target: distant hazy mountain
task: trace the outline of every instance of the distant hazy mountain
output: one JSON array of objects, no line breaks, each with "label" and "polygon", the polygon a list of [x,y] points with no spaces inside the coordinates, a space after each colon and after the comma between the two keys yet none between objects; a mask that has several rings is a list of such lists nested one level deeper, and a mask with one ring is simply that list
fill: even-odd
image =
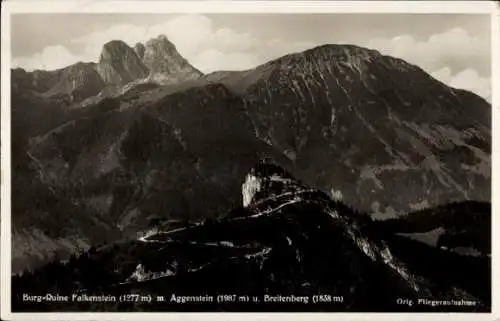
[{"label": "distant hazy mountain", "polygon": [[136,54],[135,51],[122,41],[112,41],[105,44],[96,67],[105,84],[114,85],[124,85],[135,80],[144,78],[148,75],[148,70],[141,60]]},{"label": "distant hazy mountain", "polygon": [[[108,237],[127,237],[144,228],[152,217],[196,220],[219,215],[241,200],[240,181],[255,162],[263,156],[270,157],[306,184],[330,194],[356,209],[387,217],[457,201],[475,200],[489,202],[491,195],[491,106],[476,94],[451,88],[433,78],[417,67],[369,49],[346,45],[327,45],[288,55],[246,71],[224,71],[203,75],[180,55],[166,37],[161,36],[131,48],[119,40],[106,44],[98,64],[77,64],[60,70],[27,72],[16,68],[12,72],[13,154],[13,211],[15,260],[19,269],[28,266],[31,258],[50,254],[41,243],[56,242],[49,248],[67,251],[81,243],[87,245],[108,241]],[[79,213],[70,220],[34,220],[34,217],[52,217],[57,204],[66,204],[60,215]],[[88,220],[95,222],[107,233],[82,228]],[[39,188],[50,192],[38,193]]]}]

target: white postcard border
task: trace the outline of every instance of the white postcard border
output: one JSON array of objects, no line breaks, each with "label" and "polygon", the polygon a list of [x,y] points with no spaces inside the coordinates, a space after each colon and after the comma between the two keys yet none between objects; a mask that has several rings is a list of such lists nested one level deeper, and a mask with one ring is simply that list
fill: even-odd
[{"label": "white postcard border", "polygon": [[10,32],[10,15],[24,13],[248,13],[421,13],[444,13],[491,14],[492,100],[492,137],[500,137],[499,126],[500,88],[500,9],[493,1],[307,1],[14,1],[2,2],[1,23],[1,142],[1,242],[0,297],[1,319],[6,320],[131,320],[139,319],[158,320],[170,319],[175,320],[226,320],[235,318],[256,320],[273,319],[290,320],[309,319],[324,320],[332,318],[344,320],[421,320],[430,318],[438,320],[500,320],[500,237],[496,236],[495,227],[500,224],[500,218],[497,217],[500,204],[494,199],[500,199],[500,173],[496,171],[500,149],[500,140],[492,139],[492,297],[492,313],[471,314],[461,313],[228,313],[11,313],[10,291],[11,273],[11,225],[10,120],[10,65],[11,61]]}]

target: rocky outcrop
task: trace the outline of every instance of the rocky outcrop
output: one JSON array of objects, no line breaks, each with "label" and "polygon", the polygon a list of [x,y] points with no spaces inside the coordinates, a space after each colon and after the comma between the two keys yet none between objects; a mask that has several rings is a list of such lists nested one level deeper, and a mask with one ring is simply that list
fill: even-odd
[{"label": "rocky outcrop", "polygon": [[122,86],[132,81],[144,78],[148,75],[148,69],[142,62],[136,54],[135,51],[122,41],[115,40],[107,43],[103,46],[102,52],[99,58],[99,62],[97,66],[97,70],[106,84],[111,85],[120,85]]},{"label": "rocky outcrop", "polygon": [[170,42],[166,36],[161,35],[156,38],[151,39],[145,43],[145,48],[143,60],[144,63],[148,68],[150,72],[148,79],[154,82],[164,84],[171,84],[194,80],[202,76],[202,73],[191,65],[185,58],[181,56],[172,42]]},{"label": "rocky outcrop", "polygon": [[138,58],[142,60],[144,56],[145,50],[145,48],[143,44],[141,43],[137,43],[134,47],[134,51],[138,57]]},{"label": "rocky outcrop", "polygon": [[248,174],[246,177],[245,181],[242,186],[243,206],[246,207],[250,205],[254,198],[257,192],[259,192],[261,188],[261,183],[259,178],[252,174]]}]

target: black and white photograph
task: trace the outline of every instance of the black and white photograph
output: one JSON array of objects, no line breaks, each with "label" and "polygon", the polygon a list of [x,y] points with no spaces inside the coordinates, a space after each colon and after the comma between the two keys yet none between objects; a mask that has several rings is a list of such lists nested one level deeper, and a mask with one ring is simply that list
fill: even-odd
[{"label": "black and white photograph", "polygon": [[8,85],[8,107],[2,102],[2,123],[8,114],[9,136],[2,135],[2,145],[7,144],[10,160],[8,208],[2,191],[2,221],[10,230],[9,264],[10,304],[11,313],[73,312],[225,312],[492,313],[492,78],[492,13],[336,12],[223,12],[111,11],[97,12],[10,12],[9,34]]}]

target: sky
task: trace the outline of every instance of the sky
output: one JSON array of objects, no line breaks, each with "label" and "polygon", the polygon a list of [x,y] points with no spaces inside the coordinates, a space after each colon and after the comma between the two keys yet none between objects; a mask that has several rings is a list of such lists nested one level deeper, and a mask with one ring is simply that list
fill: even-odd
[{"label": "sky", "polygon": [[297,52],[328,43],[337,44],[353,44],[378,50],[382,53],[403,59],[422,68],[430,74],[452,87],[470,90],[491,101],[491,77],[490,22],[488,15],[455,14],[211,14],[207,15],[125,14],[16,14],[11,17],[11,34],[12,66],[29,70],[38,69],[57,69],[79,61],[97,61],[103,45],[107,41],[119,39],[131,45],[164,34],[175,44],[179,52],[192,64],[203,72],[219,70],[240,70],[252,68],[271,59],[293,52]]}]

